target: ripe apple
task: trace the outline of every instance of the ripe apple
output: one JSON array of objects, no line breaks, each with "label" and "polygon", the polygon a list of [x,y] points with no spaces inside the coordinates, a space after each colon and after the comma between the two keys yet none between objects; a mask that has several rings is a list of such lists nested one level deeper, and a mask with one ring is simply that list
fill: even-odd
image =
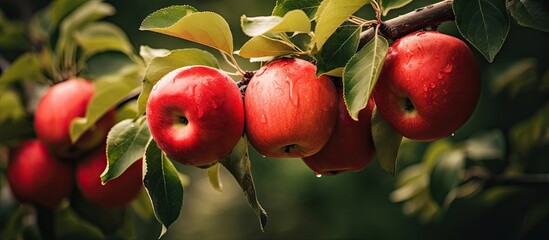
[{"label": "ripe apple", "polygon": [[347,171],[359,171],[366,167],[371,161],[375,152],[371,131],[371,122],[372,112],[375,105],[371,97],[365,109],[359,111],[358,121],[353,120],[348,113],[344,100],[342,91],[338,89],[339,107],[339,113],[334,130],[329,140],[323,148],[317,153],[309,157],[303,158],[304,163],[317,174],[324,175],[333,175]]},{"label": "ripe apple", "polygon": [[20,202],[36,204],[43,207],[53,208],[59,205],[64,198],[69,196],[74,185],[73,170],[73,166],[67,163],[58,161],[49,154],[44,144],[38,140],[27,140],[11,154],[7,169],[7,179],[13,194]]},{"label": "ripe apple", "polygon": [[252,146],[262,155],[270,157],[292,157],[299,158],[311,156],[319,151],[328,141],[334,128],[337,115],[337,93],[334,85],[330,78],[324,75],[316,77],[316,66],[307,61],[295,58],[282,58],[270,62],[257,71],[248,84],[245,96],[246,133]]},{"label": "ripe apple", "polygon": [[80,78],[73,78],[59,83],[49,88],[40,100],[35,113],[34,124],[37,136],[47,146],[51,153],[60,158],[67,159],[73,159],[101,145],[105,140],[107,133],[114,124],[115,113],[113,109],[107,113],[90,129],[83,134],[76,143],[72,144],[70,138],[69,134],[71,123],[75,118],[85,116],[88,104],[94,93],[94,89],[92,83]]},{"label": "ripe apple", "polygon": [[102,185],[100,176],[107,166],[106,151],[104,147],[89,158],[79,163],[76,168],[76,183],[82,195],[91,203],[101,207],[112,208],[124,207],[130,202],[137,197],[141,189],[142,183],[142,160],[140,159],[127,168],[123,174],[116,178],[107,182],[105,185]]},{"label": "ripe apple", "polygon": [[434,31],[422,31],[409,34],[395,41],[390,48],[378,81],[373,92],[376,104],[382,117],[398,132],[409,139],[421,141],[430,141],[449,136],[458,129],[468,120],[475,108],[480,94],[480,76],[475,57],[467,45],[460,39]]},{"label": "ripe apple", "polygon": [[169,158],[184,164],[201,167],[209,165],[228,155],[241,137],[244,129],[244,110],[242,96],[235,82],[227,75],[214,68],[203,66],[188,66],[171,71],[156,83],[148,99],[146,113],[149,128],[152,136],[159,148],[163,150]]}]

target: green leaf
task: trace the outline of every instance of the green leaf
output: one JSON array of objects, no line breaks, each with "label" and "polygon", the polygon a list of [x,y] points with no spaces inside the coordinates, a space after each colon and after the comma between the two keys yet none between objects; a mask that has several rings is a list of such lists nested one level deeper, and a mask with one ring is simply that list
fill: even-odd
[{"label": "green leaf", "polygon": [[506,7],[510,14],[520,25],[542,31],[549,32],[549,9],[546,2],[544,4],[543,0],[506,0]]},{"label": "green leaf", "polygon": [[60,22],[68,15],[74,11],[83,4],[90,0],[57,0],[52,2],[47,6],[39,10],[32,17],[30,21],[29,28],[29,32],[31,39],[35,42],[46,42],[50,40],[49,38],[59,25]]},{"label": "green leaf", "polygon": [[233,39],[231,31],[228,24],[223,17],[216,13],[210,12],[196,12],[196,9],[188,6],[173,6],[161,9],[151,14],[144,19],[140,26],[140,30],[146,30],[164,34],[184,39],[202,44],[222,51],[228,54],[232,54],[233,50]]},{"label": "green leaf", "polygon": [[453,143],[448,140],[444,139],[443,139],[436,141],[429,144],[428,148],[426,150],[422,160],[425,170],[427,173],[431,172],[436,163],[438,159],[440,154],[454,150],[456,147]]},{"label": "green leaf", "polygon": [[124,31],[114,24],[106,22],[99,22],[95,23],[89,24],[74,34],[74,37],[81,48],[82,48],[84,55],[89,56],[102,51],[119,51],[128,54],[133,54],[133,48]]},{"label": "green leaf", "polygon": [[321,4],[322,0],[277,0],[272,12],[272,16],[284,16],[287,12],[298,9],[304,11],[310,19],[314,18],[317,8]]},{"label": "green leaf", "polygon": [[465,156],[464,152],[458,149],[452,151],[444,152],[438,155],[435,165],[430,175],[430,181],[429,188],[432,198],[440,206],[447,207],[455,197],[456,189],[461,182],[461,179],[464,173],[465,161]]},{"label": "green leaf", "polygon": [[266,224],[267,220],[267,214],[265,210],[261,206],[257,197],[252,175],[251,170],[251,166],[250,159],[248,153],[248,147],[246,138],[242,137],[234,148],[229,156],[221,160],[220,162],[232,175],[238,183],[243,190],[246,197],[250,206],[257,216],[260,223],[261,230],[263,230]]},{"label": "green leaf", "polygon": [[[71,141],[76,142],[80,137],[84,133],[94,125],[102,116],[115,107],[118,103],[139,90],[140,86],[140,76],[138,72],[139,68],[133,64],[133,69],[130,64],[128,71],[117,74],[104,75],[98,78],[93,82],[95,91],[94,94],[87,107],[85,117],[74,119],[71,125],[70,133]],[[109,60],[106,60],[104,64],[108,64]]]},{"label": "green leaf", "polygon": [[45,79],[45,76],[42,74],[40,62],[37,55],[30,53],[24,53],[17,58],[11,65],[0,77],[0,89],[5,87],[17,81],[30,80],[36,81]]},{"label": "green leaf", "polygon": [[358,114],[362,109],[366,107],[367,102],[374,88],[384,63],[386,55],[388,51],[389,45],[386,39],[378,35],[369,42],[358,52],[353,56],[345,66],[343,73],[343,86],[345,103],[349,112],[349,113],[354,120],[358,120]]},{"label": "green leaf", "polygon": [[176,169],[172,162],[168,158],[158,147],[155,141],[151,140],[146,149],[144,161],[146,172],[144,178],[144,184],[151,201],[156,219],[162,224],[162,231],[159,238],[166,233],[167,229],[179,216],[183,200],[184,190]]},{"label": "green leaf", "polygon": [[324,0],[318,8],[315,16],[316,20],[315,35],[316,50],[321,50],[323,46],[327,40],[336,30],[339,26],[343,23],[355,12],[363,6],[369,2],[369,0],[348,0],[344,1],[330,0]]},{"label": "green leaf", "polygon": [[492,92],[498,94],[503,92],[507,92],[511,98],[516,96],[520,93],[524,93],[529,91],[533,91],[538,83],[538,78],[537,74],[538,70],[538,63],[537,59],[533,58],[526,58],[513,63],[509,66],[506,67],[497,73],[490,85]]},{"label": "green leaf", "polygon": [[245,34],[251,37],[257,36],[266,33],[294,32],[300,32],[305,33],[310,31],[311,25],[307,16],[303,11],[299,10],[293,10],[288,12],[282,17],[276,16],[248,17],[244,15],[240,18],[241,24],[241,28]]},{"label": "green leaf", "polygon": [[135,120],[127,119],[120,122],[113,127],[108,134],[107,139],[107,159],[108,163],[106,168],[101,177],[102,182],[105,183],[120,176],[125,170],[135,162],[143,157],[146,146],[151,138],[147,123],[146,118],[143,116]]},{"label": "green leaf", "polygon": [[360,33],[362,28],[360,26],[350,25],[346,25],[338,28],[334,33],[327,41],[322,49],[315,57],[317,60],[317,75],[340,67],[344,67],[349,60],[356,52],[358,48]]},{"label": "green leaf", "polygon": [[386,171],[392,175],[394,175],[396,171],[397,159],[398,151],[402,140],[402,136],[391,127],[382,117],[379,113],[376,107],[372,114],[372,120],[371,124],[372,132],[372,136],[374,144],[376,150],[376,154],[380,162],[381,167]]},{"label": "green leaf", "polygon": [[223,186],[219,175],[220,165],[222,164],[216,163],[215,164],[208,168],[207,171],[208,181],[209,179],[210,184],[214,189],[215,190],[221,193],[222,191],[223,193]]},{"label": "green leaf", "polygon": [[0,49],[18,50],[22,50],[28,48],[29,43],[26,38],[25,33],[25,24],[21,21],[12,21],[6,18],[0,9],[0,29],[2,29],[0,32]]},{"label": "green leaf", "polygon": [[510,28],[509,18],[503,1],[499,0],[453,0],[453,9],[456,16],[456,22],[459,32],[474,46],[482,53],[489,62],[492,62],[504,43]]},{"label": "green leaf", "polygon": [[254,37],[247,41],[237,53],[239,55],[242,57],[247,58],[273,57],[292,54],[299,52],[290,45],[290,44],[282,40],[266,37],[268,36],[260,35]]},{"label": "green leaf", "polygon": [[[0,89],[0,110],[0,127],[0,143],[1,143],[16,139],[34,138],[34,127],[32,118],[28,117],[25,111],[25,108],[19,96],[14,90],[8,89]],[[9,109],[9,112],[4,110]]]},{"label": "green leaf", "polygon": [[509,131],[509,139],[512,146],[514,150],[520,153],[525,154],[529,152],[533,148],[539,146],[546,141],[547,137],[547,133],[549,128],[549,104],[547,104],[541,108],[532,116],[524,120],[513,125]]},{"label": "green leaf", "polygon": [[145,78],[142,87],[142,91],[138,99],[138,115],[141,115],[145,112],[146,104],[149,95],[154,85],[158,81],[165,75],[171,71],[185,66],[200,65],[209,66],[215,68],[220,68],[217,59],[209,52],[197,49],[180,49],[171,51],[165,50],[152,49],[142,45],[140,54],[145,56],[145,59],[148,63],[146,69]]},{"label": "green leaf", "polygon": [[397,9],[403,7],[413,1],[411,0],[382,0],[381,2],[383,14],[384,16],[387,15],[388,12],[393,9]]}]

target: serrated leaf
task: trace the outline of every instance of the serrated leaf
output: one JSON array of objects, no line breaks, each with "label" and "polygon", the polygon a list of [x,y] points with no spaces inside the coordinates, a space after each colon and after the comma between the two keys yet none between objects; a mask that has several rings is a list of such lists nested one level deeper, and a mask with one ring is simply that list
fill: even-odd
[{"label": "serrated leaf", "polygon": [[244,15],[240,18],[241,24],[241,28],[245,34],[251,37],[257,36],[266,33],[294,32],[300,32],[305,33],[310,31],[311,25],[307,16],[303,11],[299,10],[293,10],[286,13],[283,17],[275,16],[248,17]]},{"label": "serrated leaf", "polygon": [[382,9],[382,14],[385,16],[390,10],[397,9],[403,7],[413,1],[411,0],[383,0],[381,1]]},{"label": "serrated leaf", "polygon": [[298,9],[304,11],[310,19],[313,19],[317,9],[320,4],[323,0],[277,0],[272,12],[272,16],[284,16],[287,12]]},{"label": "serrated leaf", "polygon": [[207,174],[210,184],[214,189],[215,190],[221,193],[222,191],[223,193],[223,185],[221,181],[219,172],[221,164],[217,163],[215,163],[215,164],[207,169]]},{"label": "serrated leaf", "polygon": [[3,88],[15,82],[25,80],[34,80],[32,81],[40,80],[45,78],[41,71],[41,67],[39,59],[37,55],[30,53],[24,53],[17,58],[10,66],[7,70],[4,71],[0,77],[0,88]]},{"label": "serrated leaf", "polygon": [[111,23],[105,22],[98,22],[96,23],[88,24],[73,35],[79,45],[82,49],[84,55],[90,56],[98,52],[111,50],[112,51],[119,51],[128,54],[133,54],[133,47],[123,30]]},{"label": "serrated leaf", "polygon": [[172,162],[168,158],[158,147],[155,141],[151,140],[147,146],[144,159],[144,166],[146,171],[144,177],[144,186],[150,198],[156,219],[162,224],[162,231],[159,238],[166,232],[168,227],[179,217],[183,201],[184,190],[176,169]]},{"label": "serrated leaf", "polygon": [[369,42],[358,52],[351,58],[345,66],[343,73],[343,86],[345,103],[350,115],[354,120],[358,120],[358,114],[366,105],[376,83],[384,63],[386,55],[389,49],[389,45],[386,39],[378,35]]},{"label": "serrated leaf", "polygon": [[348,0],[344,1],[328,0],[324,0],[319,6],[315,16],[316,21],[315,34],[315,44],[317,50],[321,50],[323,46],[327,40],[336,30],[339,26],[347,20],[354,13],[363,6],[369,2],[369,0]]},{"label": "serrated leaf", "polygon": [[435,165],[430,174],[429,189],[433,200],[440,206],[447,207],[455,197],[455,190],[459,185],[464,172],[465,162],[465,153],[457,148],[456,150],[444,152],[438,155]]},{"label": "serrated leaf", "polygon": [[379,160],[382,169],[386,171],[392,175],[394,175],[396,171],[397,159],[398,151],[402,140],[402,136],[391,127],[383,118],[379,113],[376,107],[372,114],[372,119],[371,126],[372,136],[374,144],[376,150],[376,154]]},{"label": "serrated leaf", "polygon": [[549,32],[549,10],[547,4],[540,0],[506,0],[506,7],[510,14],[520,25],[542,31]]},{"label": "serrated leaf", "polygon": [[[149,59],[146,69],[145,78],[143,82],[141,94],[138,99],[138,115],[141,115],[145,112],[146,104],[149,95],[154,85],[159,80],[165,75],[171,71],[181,67],[195,65],[209,66],[215,68],[219,68],[217,59],[210,53],[206,51],[198,49],[180,49],[171,51],[155,50],[151,50],[151,48],[146,47],[142,47],[140,55],[147,55]],[[151,56],[147,54],[152,54],[156,56]]]},{"label": "serrated leaf", "polygon": [[164,34],[184,39],[202,44],[222,51],[228,54],[232,54],[233,50],[233,39],[231,31],[228,24],[223,17],[216,13],[210,12],[196,12],[196,9],[188,6],[172,6],[156,11],[145,18],[141,24],[140,30],[146,30]]},{"label": "serrated leaf", "polygon": [[[96,123],[102,116],[115,107],[115,105],[124,99],[138,91],[140,87],[140,83],[139,66],[128,63],[127,70],[119,74],[111,74],[96,78],[94,82],[94,94],[87,107],[85,117],[79,118],[75,118],[71,124],[70,135],[72,142],[76,142],[80,137],[84,133]],[[108,61],[103,64],[108,64]]]},{"label": "serrated leaf", "polygon": [[361,29],[363,29],[359,26],[351,25],[346,25],[338,28],[334,33],[327,41],[322,49],[315,57],[317,60],[317,75],[327,72],[340,67],[344,67],[349,60],[356,52],[358,48]]},{"label": "serrated leaf", "polygon": [[276,57],[277,56],[286,55],[299,52],[286,42],[282,40],[274,39],[263,35],[259,35],[254,37],[247,41],[237,53],[240,56],[246,58]]},{"label": "serrated leaf", "polygon": [[232,175],[238,183],[244,192],[244,194],[250,206],[257,216],[260,223],[261,230],[263,230],[266,224],[267,220],[267,214],[265,210],[261,206],[257,197],[252,175],[251,170],[251,166],[250,159],[248,154],[248,150],[247,139],[244,137],[239,140],[239,141],[232,151],[230,155],[219,162],[232,174]]},{"label": "serrated leaf", "polygon": [[503,1],[499,0],[453,0],[453,8],[455,15],[455,19],[459,32],[477,49],[482,53],[489,62],[492,62],[504,43],[510,28],[509,18]]},{"label": "serrated leaf", "polygon": [[123,120],[115,125],[109,132],[107,136],[107,158],[108,164],[101,176],[102,183],[105,183],[120,176],[125,170],[135,162],[143,157],[146,146],[151,138],[147,123],[146,118],[143,116],[135,120],[131,119]]}]

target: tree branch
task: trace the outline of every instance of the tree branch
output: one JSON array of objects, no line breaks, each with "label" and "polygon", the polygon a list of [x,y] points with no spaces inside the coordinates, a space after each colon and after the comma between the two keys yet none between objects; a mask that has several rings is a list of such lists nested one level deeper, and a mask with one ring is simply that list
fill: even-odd
[{"label": "tree branch", "polygon": [[[396,39],[415,31],[429,27],[437,26],[445,22],[454,20],[455,16],[452,9],[452,4],[453,0],[447,0],[420,8],[408,13],[381,23],[380,30],[380,34],[389,39]],[[371,27],[361,33],[360,38],[359,48],[361,48],[374,37],[374,32],[375,28]]]}]

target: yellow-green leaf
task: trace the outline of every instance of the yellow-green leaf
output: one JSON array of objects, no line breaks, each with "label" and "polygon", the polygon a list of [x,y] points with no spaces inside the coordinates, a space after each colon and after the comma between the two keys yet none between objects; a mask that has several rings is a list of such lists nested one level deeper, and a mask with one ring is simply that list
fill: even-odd
[{"label": "yellow-green leaf", "polygon": [[143,20],[139,30],[146,30],[160,33],[184,39],[215,48],[229,54],[233,53],[233,39],[231,31],[228,24],[223,17],[216,13],[210,12],[196,12],[196,9],[186,6],[174,6],[162,9],[151,14]]},{"label": "yellow-green leaf", "polygon": [[238,55],[245,58],[256,58],[274,56],[278,56],[290,54],[297,52],[293,47],[284,41],[271,38],[267,37],[263,35],[259,35],[252,38],[246,42],[238,52]]},{"label": "yellow-green leaf", "polygon": [[210,184],[216,191],[221,192],[223,191],[223,185],[221,181],[219,173],[221,164],[217,163],[215,163],[215,164],[207,169],[207,174]]},{"label": "yellow-green leaf", "polygon": [[241,18],[241,25],[243,32],[247,35],[252,37],[267,33],[292,32],[310,32],[311,24],[306,14],[301,10],[293,10],[286,13],[283,17],[276,16],[246,17],[244,14]]}]

